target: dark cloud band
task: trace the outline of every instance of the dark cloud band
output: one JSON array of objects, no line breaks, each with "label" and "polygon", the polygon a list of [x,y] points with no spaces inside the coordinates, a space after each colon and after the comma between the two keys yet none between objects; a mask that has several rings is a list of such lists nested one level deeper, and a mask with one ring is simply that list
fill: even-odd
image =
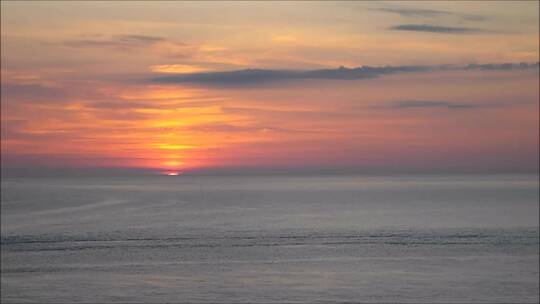
[{"label": "dark cloud band", "polygon": [[453,34],[464,34],[481,33],[486,31],[481,29],[476,28],[454,27],[442,26],[422,24],[403,24],[401,25],[394,26],[389,29],[396,31],[403,31],[426,32],[432,33]]},{"label": "dark cloud band", "polygon": [[381,8],[379,9],[371,9],[377,11],[397,14],[404,17],[412,17],[419,18],[417,17],[426,18],[437,18],[447,16],[452,17],[456,17],[464,20],[475,21],[480,21],[488,18],[485,16],[473,14],[459,13],[441,10],[428,9],[410,8]]},{"label": "dark cloud band", "polygon": [[355,68],[347,68],[311,70],[300,71],[290,70],[245,69],[244,70],[179,74],[155,77],[148,81],[155,83],[188,83],[212,85],[245,85],[275,81],[310,80],[322,79],[329,80],[351,80],[372,78],[392,74],[408,72],[421,72],[440,71],[463,70],[484,70],[488,71],[499,70],[515,70],[538,69],[538,62],[533,64],[521,63],[489,64],[472,64],[464,66],[441,65],[435,66],[394,66],[374,67],[366,66]]}]

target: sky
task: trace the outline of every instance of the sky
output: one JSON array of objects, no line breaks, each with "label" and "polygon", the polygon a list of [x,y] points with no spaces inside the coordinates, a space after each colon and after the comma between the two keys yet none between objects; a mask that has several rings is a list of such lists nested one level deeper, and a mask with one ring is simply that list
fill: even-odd
[{"label": "sky", "polygon": [[154,172],[169,173],[209,170],[300,170],[438,172],[538,172],[539,134],[539,2],[438,1],[282,2],[161,2],[95,1],[91,2],[1,1],[1,138],[2,168],[51,169],[74,168],[78,170],[106,168],[148,169]]}]

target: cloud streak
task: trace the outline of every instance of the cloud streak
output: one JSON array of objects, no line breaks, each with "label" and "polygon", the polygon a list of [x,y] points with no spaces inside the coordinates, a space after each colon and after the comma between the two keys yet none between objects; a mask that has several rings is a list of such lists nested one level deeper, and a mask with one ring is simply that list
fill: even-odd
[{"label": "cloud streak", "polygon": [[[79,39],[64,41],[62,44],[65,46],[76,48],[118,48],[122,49],[138,47],[144,47],[153,45],[159,43],[163,42],[167,42],[168,40],[164,38],[156,36],[136,35],[115,35],[111,37],[106,39]],[[186,45],[182,43],[176,42],[174,44],[181,45]]]},{"label": "cloud streak", "polygon": [[455,110],[460,109],[469,109],[478,108],[478,106],[476,105],[465,103],[460,103],[445,101],[436,101],[414,100],[407,101],[398,101],[389,106],[391,108],[401,109],[416,108],[443,108]]},{"label": "cloud streak", "polygon": [[63,101],[67,98],[67,94],[61,90],[57,88],[53,87],[49,87],[37,84],[28,84],[6,83],[2,83],[2,91],[1,89],[2,102],[11,102],[16,101],[33,102],[54,101],[58,102]]},{"label": "cloud streak", "polygon": [[404,17],[412,17],[431,18],[435,18],[447,16],[454,16],[465,20],[474,21],[480,21],[488,18],[485,16],[471,14],[457,13],[448,11],[440,10],[429,9],[409,8],[381,8],[379,9],[371,9],[377,11],[397,14]]},{"label": "cloud streak", "polygon": [[431,33],[450,34],[465,34],[482,33],[487,31],[481,29],[475,28],[457,27],[441,26],[425,24],[404,24],[391,27],[390,26],[390,30],[397,31],[403,31],[426,32]]},{"label": "cloud streak", "polygon": [[299,131],[288,129],[276,127],[264,126],[241,126],[229,124],[221,124],[217,123],[215,124],[211,124],[197,125],[187,128],[188,130],[193,131],[199,132],[220,133],[267,133],[271,132],[288,133],[294,133]]},{"label": "cloud streak", "polygon": [[393,74],[411,72],[447,71],[458,70],[483,70],[487,71],[506,70],[517,70],[538,69],[538,62],[533,64],[521,63],[489,64],[472,64],[464,66],[443,65],[431,66],[390,66],[376,67],[364,66],[356,68],[346,68],[342,67],[335,69],[303,70],[280,70],[258,69],[247,69],[243,70],[176,74],[151,78],[148,82],[165,84],[186,83],[209,85],[224,85],[222,86],[246,85],[278,81],[311,80],[323,79],[324,80],[352,80],[373,78]]},{"label": "cloud streak", "polygon": [[249,69],[232,71],[196,73],[176,74],[177,75],[155,77],[150,81],[158,83],[192,83],[233,85],[238,84],[247,84],[283,80],[319,79],[348,80],[371,78],[386,74],[390,74],[402,72],[412,72],[425,71],[429,67],[417,66],[379,67],[362,66],[358,68],[347,68],[341,67],[337,69],[305,70],[307,71],[286,70]]}]

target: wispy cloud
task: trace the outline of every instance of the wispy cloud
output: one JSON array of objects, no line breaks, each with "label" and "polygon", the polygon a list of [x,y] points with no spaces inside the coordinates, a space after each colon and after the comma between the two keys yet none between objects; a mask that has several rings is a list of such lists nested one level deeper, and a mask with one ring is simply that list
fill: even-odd
[{"label": "wispy cloud", "polygon": [[369,107],[376,109],[404,109],[427,108],[434,108],[454,110],[461,110],[485,108],[497,108],[527,105],[532,105],[537,103],[535,102],[531,103],[527,101],[514,100],[512,101],[494,101],[487,103],[480,103],[462,102],[442,100],[399,100],[379,105]]},{"label": "wispy cloud", "polygon": [[449,71],[454,70],[484,70],[488,71],[497,70],[513,70],[538,69],[538,63],[529,64],[525,63],[506,63],[504,64],[472,64],[464,66],[447,65],[427,66],[390,66],[376,67],[364,66],[356,68],[346,68],[342,67],[335,69],[303,70],[280,70],[258,69],[250,69],[231,71],[208,72],[198,73],[186,73],[155,77],[148,81],[155,83],[189,83],[211,85],[245,85],[277,81],[312,80],[316,79],[335,80],[351,80],[372,78],[391,74],[411,72]]},{"label": "wispy cloud", "polygon": [[442,26],[423,24],[404,24],[390,27],[391,30],[398,31],[404,31],[427,32],[432,33],[451,34],[464,34],[481,33],[487,31],[480,29],[476,28],[458,27]]},{"label": "wispy cloud", "polygon": [[[121,48],[123,49],[137,47],[143,47],[153,45],[158,43],[168,41],[165,38],[156,36],[134,35],[117,35],[104,39],[77,39],[65,41],[62,44],[66,46],[78,48]],[[177,42],[175,44],[185,45],[185,44]]]},{"label": "wispy cloud", "polygon": [[2,83],[2,87],[1,94],[3,102],[12,102],[16,101],[18,102],[22,101],[39,102],[48,101],[57,102],[66,100],[67,94],[63,91],[54,87],[49,87],[37,84],[26,84],[6,83]]},{"label": "wispy cloud", "polygon": [[445,17],[443,16],[457,17],[466,20],[475,21],[479,21],[487,19],[487,17],[482,15],[459,13],[441,10],[428,9],[412,8],[380,8],[378,9],[372,9],[370,10],[397,14],[404,17],[411,17],[432,18]]},{"label": "wispy cloud", "polygon": [[415,100],[408,100],[406,101],[397,101],[393,103],[388,107],[393,108],[403,109],[412,108],[444,108],[456,110],[457,109],[469,109],[478,108],[478,105],[471,104],[467,103],[461,103],[445,101],[437,101]]},{"label": "wispy cloud", "polygon": [[98,109],[116,110],[133,109],[140,109],[155,108],[159,108],[160,105],[155,105],[143,102],[135,102],[127,101],[121,100],[123,101],[104,101],[92,102],[85,104],[87,108]]},{"label": "wispy cloud", "polygon": [[535,62],[537,63],[513,63],[491,64],[470,64],[466,66],[463,67],[464,70],[482,70],[486,71],[493,70],[519,70],[538,69],[539,67],[539,62]]},{"label": "wispy cloud", "polygon": [[62,41],[46,42],[47,44],[85,51],[89,50],[103,52],[126,52],[145,51],[147,57],[157,56],[161,58],[171,58],[184,61],[195,60],[195,63],[188,63],[180,64],[176,63],[167,65],[157,64],[150,67],[151,70],[163,73],[170,73],[181,70],[189,72],[201,71],[205,69],[199,64],[211,63],[215,63],[217,60],[199,60],[202,58],[212,57],[212,53],[222,51],[221,47],[212,45],[196,43],[188,43],[171,38],[156,36],[129,34],[123,35],[113,35],[109,36],[101,35],[83,35]]},{"label": "wispy cloud", "polygon": [[230,124],[206,124],[202,125],[198,125],[187,128],[189,130],[198,132],[219,133],[245,133],[243,132],[252,133],[263,133],[276,132],[283,133],[300,132],[294,130],[276,127],[264,126],[242,126]]}]

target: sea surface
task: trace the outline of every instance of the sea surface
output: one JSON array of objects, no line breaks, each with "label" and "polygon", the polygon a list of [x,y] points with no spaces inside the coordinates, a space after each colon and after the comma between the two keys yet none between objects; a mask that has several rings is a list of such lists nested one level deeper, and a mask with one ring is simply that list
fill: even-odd
[{"label": "sea surface", "polygon": [[262,303],[285,302],[312,303],[344,302],[453,303],[539,303],[539,190],[538,175],[469,175],[349,176],[178,176],[87,178],[2,178],[1,187],[1,303],[123,302],[138,303],[192,302],[215,303]]}]

